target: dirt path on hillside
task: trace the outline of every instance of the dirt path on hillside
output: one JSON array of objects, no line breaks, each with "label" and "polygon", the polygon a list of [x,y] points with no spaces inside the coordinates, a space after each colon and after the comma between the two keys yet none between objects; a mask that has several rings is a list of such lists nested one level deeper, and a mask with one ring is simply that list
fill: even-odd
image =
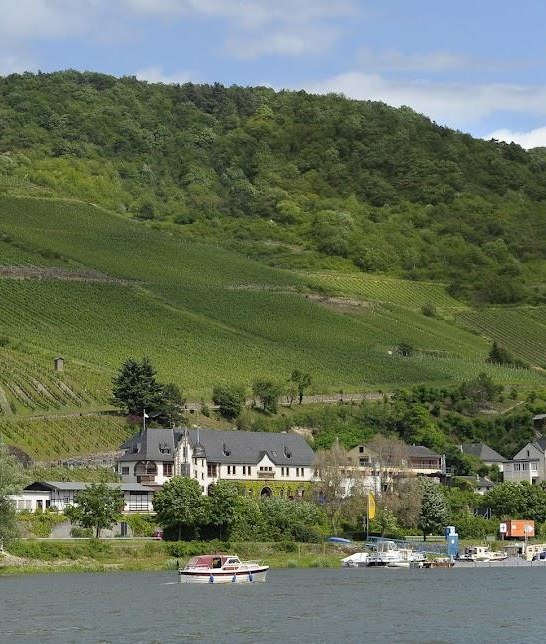
[{"label": "dirt path on hillside", "polygon": [[4,390],[0,386],[0,409],[4,415],[8,416],[12,416],[13,412],[10,405]]},{"label": "dirt path on hillside", "polygon": [[42,280],[76,281],[83,282],[110,283],[114,284],[129,285],[133,282],[109,276],[96,271],[88,270],[82,270],[70,271],[62,268],[54,267],[24,266],[0,266],[0,279],[23,279]]}]

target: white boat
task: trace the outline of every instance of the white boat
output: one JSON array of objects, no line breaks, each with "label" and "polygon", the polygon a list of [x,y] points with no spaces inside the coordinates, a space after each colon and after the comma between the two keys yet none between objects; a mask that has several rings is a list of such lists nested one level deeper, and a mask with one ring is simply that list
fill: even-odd
[{"label": "white boat", "polygon": [[507,552],[491,551],[488,546],[470,546],[465,549],[464,554],[459,557],[457,561],[464,562],[470,562],[474,563],[479,562],[502,561],[508,558]]},{"label": "white boat", "polygon": [[235,555],[213,554],[215,555],[202,555],[191,558],[184,568],[178,569],[180,582],[185,583],[243,583],[262,582],[266,580],[266,575],[269,567],[254,561],[242,561]]},{"label": "white boat", "polygon": [[364,552],[357,552],[342,559],[341,562],[342,566],[352,568],[365,567],[370,553]]},{"label": "white boat", "polygon": [[376,549],[367,559],[367,566],[374,567],[387,567],[400,568],[421,567],[426,559],[423,553],[417,552],[409,548],[399,548],[394,541],[385,540],[378,542]]}]

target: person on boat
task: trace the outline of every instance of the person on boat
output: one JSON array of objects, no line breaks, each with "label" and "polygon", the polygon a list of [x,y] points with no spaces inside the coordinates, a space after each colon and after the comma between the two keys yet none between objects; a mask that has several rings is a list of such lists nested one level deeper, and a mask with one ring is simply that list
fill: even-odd
[{"label": "person on boat", "polygon": [[221,568],[222,565],[220,557],[214,557],[213,560],[212,567],[213,569],[220,568]]}]

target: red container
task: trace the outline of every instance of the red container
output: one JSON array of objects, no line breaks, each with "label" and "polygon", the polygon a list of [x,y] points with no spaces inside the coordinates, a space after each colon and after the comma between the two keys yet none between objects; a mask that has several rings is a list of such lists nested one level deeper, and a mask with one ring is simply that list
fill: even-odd
[{"label": "red container", "polygon": [[535,524],[533,520],[506,520],[506,537],[511,538],[533,538],[535,535]]}]

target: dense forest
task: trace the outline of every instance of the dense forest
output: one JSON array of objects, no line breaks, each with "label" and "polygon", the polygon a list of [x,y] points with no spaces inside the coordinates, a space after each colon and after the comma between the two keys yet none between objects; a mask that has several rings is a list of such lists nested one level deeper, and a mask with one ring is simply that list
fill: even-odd
[{"label": "dense forest", "polygon": [[336,95],[318,96],[297,92],[215,85],[153,85],[128,77],[119,79],[96,73],[68,71],[49,74],[22,74],[0,78],[0,192],[63,196],[80,199],[189,237],[213,240],[274,265],[307,270],[323,269],[385,273],[413,279],[433,279],[447,282],[451,294],[475,303],[540,303],[546,300],[546,154],[543,148],[527,152],[517,145],[483,141],[438,125],[407,107],[395,109],[382,103],[355,101]]}]

